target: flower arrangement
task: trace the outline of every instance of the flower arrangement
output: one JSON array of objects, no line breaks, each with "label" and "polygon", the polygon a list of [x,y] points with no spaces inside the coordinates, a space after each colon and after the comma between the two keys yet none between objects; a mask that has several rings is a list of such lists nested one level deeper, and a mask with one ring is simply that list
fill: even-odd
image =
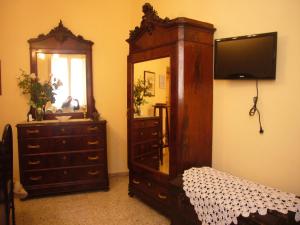
[{"label": "flower arrangement", "polygon": [[51,78],[43,83],[42,84],[36,74],[32,73],[33,74],[29,74],[22,70],[21,71],[21,75],[17,78],[18,80],[18,85],[24,95],[29,95],[29,104],[32,108],[37,109],[43,109],[45,106],[47,102],[55,103],[55,95],[54,90],[58,89],[58,87],[62,85],[62,81],[54,79],[54,81],[51,85]]},{"label": "flower arrangement", "polygon": [[144,97],[146,96],[149,91],[151,87],[151,83],[150,85],[148,81],[146,84],[146,82],[140,79],[139,78],[135,84],[134,83],[134,88],[133,92],[134,96],[134,109],[136,114],[139,115],[141,114],[140,106],[146,103],[148,103],[147,102]]}]

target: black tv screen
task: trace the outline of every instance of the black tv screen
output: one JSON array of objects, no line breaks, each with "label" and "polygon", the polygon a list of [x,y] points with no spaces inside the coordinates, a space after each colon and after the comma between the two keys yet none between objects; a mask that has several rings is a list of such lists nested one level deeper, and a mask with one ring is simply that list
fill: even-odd
[{"label": "black tv screen", "polygon": [[214,78],[217,79],[276,79],[276,61],[277,39],[277,32],[270,32],[272,33],[266,33],[229,38],[219,39],[215,40],[215,53],[214,57],[215,61],[214,66]]}]

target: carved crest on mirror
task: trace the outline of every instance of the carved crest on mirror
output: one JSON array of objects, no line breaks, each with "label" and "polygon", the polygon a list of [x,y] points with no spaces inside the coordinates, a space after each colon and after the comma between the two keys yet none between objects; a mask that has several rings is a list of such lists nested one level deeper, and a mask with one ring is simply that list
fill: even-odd
[{"label": "carved crest on mirror", "polygon": [[78,39],[76,40],[86,42],[92,45],[93,43],[93,42],[89,40],[85,40],[81,35],[74,35],[68,28],[64,26],[61,20],[60,21],[57,27],[53,28],[48,34],[40,34],[37,38],[33,38],[27,41],[29,42],[29,43],[37,41],[39,41],[53,37],[57,40],[57,41],[62,43],[69,38]]},{"label": "carved crest on mirror", "polygon": [[[56,93],[56,105],[50,105],[45,114],[45,119],[54,119],[58,114],[69,115],[73,118],[78,118],[91,117],[96,112],[93,94],[92,58],[92,48],[93,42],[85,39],[80,35],[75,35],[71,30],[64,26],[60,19],[60,23],[46,34],[41,34],[36,38],[32,38],[28,40],[30,48],[30,63],[31,73],[35,73],[39,78],[52,79],[53,76],[63,81],[62,90]],[[75,106],[66,110],[66,105],[71,98]]]}]

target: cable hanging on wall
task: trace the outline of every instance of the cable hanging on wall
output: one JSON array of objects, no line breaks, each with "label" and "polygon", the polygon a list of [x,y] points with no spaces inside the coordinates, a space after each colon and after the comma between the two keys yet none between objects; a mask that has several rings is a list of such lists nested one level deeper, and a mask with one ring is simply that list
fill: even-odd
[{"label": "cable hanging on wall", "polygon": [[258,80],[256,80],[256,95],[257,96],[253,97],[253,105],[249,112],[249,116],[254,116],[257,111],[258,115],[259,123],[260,128],[259,133],[263,134],[264,132],[264,131],[261,124],[261,117],[260,112],[257,107],[258,97]]}]

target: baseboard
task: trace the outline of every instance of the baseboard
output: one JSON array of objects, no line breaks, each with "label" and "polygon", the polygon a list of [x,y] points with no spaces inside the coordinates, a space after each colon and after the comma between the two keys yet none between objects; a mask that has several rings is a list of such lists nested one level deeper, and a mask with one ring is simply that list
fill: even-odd
[{"label": "baseboard", "polygon": [[117,177],[128,176],[129,174],[129,172],[117,172],[115,173],[109,173],[109,177]]}]

